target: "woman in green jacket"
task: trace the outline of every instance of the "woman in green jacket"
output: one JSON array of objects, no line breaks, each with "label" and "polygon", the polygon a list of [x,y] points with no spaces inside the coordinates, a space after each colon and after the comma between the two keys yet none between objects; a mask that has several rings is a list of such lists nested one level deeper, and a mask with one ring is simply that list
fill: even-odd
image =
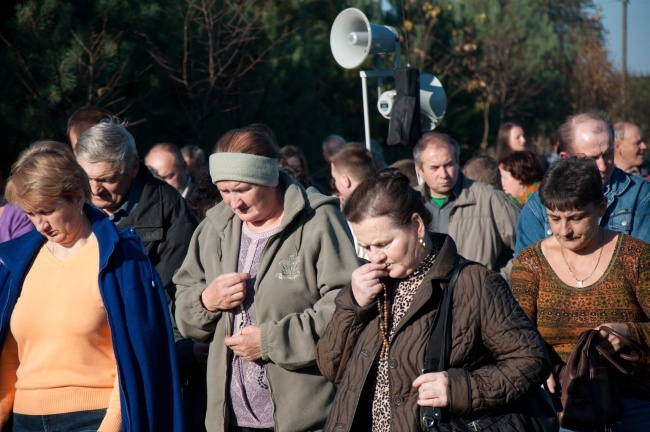
[{"label": "woman in green jacket", "polygon": [[316,365],[316,344],[334,312],[334,299],[340,288],[348,282],[358,263],[347,226],[341,216],[336,199],[321,195],[311,188],[306,190],[277,167],[279,150],[272,132],[263,125],[253,125],[224,134],[216,146],[216,152],[210,158],[210,173],[224,200],[209,212],[194,234],[186,259],[173,280],[177,284],[176,317],[179,329],[185,337],[210,343],[208,359],[208,407],[206,426],[208,431],[280,430],[284,432],[322,430],[336,388],[321,376]]}]

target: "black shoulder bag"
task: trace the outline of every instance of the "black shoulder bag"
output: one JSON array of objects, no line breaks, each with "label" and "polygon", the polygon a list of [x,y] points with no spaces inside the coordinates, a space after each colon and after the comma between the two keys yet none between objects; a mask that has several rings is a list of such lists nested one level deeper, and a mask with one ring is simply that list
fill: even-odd
[{"label": "black shoulder bag", "polygon": [[[559,430],[556,413],[550,398],[541,387],[535,387],[514,406],[508,412],[490,413],[476,420],[466,421],[458,417],[452,416],[445,410],[428,406],[420,407],[420,416],[422,429],[427,432],[469,432],[476,431],[497,432],[516,431],[555,432]],[[443,291],[438,313],[435,319],[426,350],[423,373],[435,371],[441,372],[448,370],[451,351],[451,332],[452,312],[451,307],[455,286],[459,275],[463,268],[471,264],[477,264],[471,261],[465,261],[458,264],[451,274],[449,281]]]}]

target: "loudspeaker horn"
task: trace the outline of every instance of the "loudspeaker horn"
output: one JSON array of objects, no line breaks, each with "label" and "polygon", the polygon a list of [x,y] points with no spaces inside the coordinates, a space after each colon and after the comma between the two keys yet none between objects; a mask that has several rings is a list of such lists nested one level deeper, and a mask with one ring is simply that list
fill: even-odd
[{"label": "loudspeaker horn", "polygon": [[[423,73],[420,76],[420,102],[421,126],[423,131],[427,131],[435,129],[444,116],[446,109],[446,94],[439,80],[433,74]],[[395,90],[388,90],[381,94],[377,103],[377,108],[382,116],[389,119],[391,113],[396,92]]]},{"label": "loudspeaker horn", "polygon": [[348,8],[341,12],[336,18],[332,26],[330,36],[330,46],[334,57],[338,64],[344,68],[351,69],[359,67],[370,54],[385,54],[395,52],[399,47],[396,43],[399,39],[399,35],[393,27],[371,24],[363,12],[355,8]]},{"label": "loudspeaker horn", "polygon": [[438,78],[431,74],[423,73],[420,76],[420,102],[422,130],[424,131],[433,130],[440,122],[445,114],[447,102],[445,90]]}]

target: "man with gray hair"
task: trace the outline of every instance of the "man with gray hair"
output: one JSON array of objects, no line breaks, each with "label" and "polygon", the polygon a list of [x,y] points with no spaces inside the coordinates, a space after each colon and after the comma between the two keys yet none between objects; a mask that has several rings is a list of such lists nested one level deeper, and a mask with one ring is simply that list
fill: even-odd
[{"label": "man with gray hair", "polygon": [[467,179],[460,171],[459,161],[460,155],[460,147],[456,141],[448,135],[436,132],[426,132],[420,139],[413,150],[417,174],[424,180],[421,189],[427,207],[433,217],[429,230],[449,234],[457,244],[459,253],[466,258],[480,263],[493,270],[500,271],[507,278],[509,274],[512,251],[514,247],[517,219],[519,215],[519,208],[503,192],[485,184]]},{"label": "man with gray hair", "polygon": [[614,161],[617,168],[619,168],[629,174],[636,174],[648,180],[650,179],[650,161],[644,159],[645,153],[648,147],[647,146],[645,135],[639,126],[628,122],[619,122],[614,125],[615,145]]},{"label": "man with gray hair", "polygon": [[[75,149],[77,161],[87,173],[90,183],[92,204],[100,209],[120,228],[130,228],[138,234],[150,260],[158,272],[168,294],[172,318],[174,314],[172,301],[175,297],[175,286],[172,281],[172,276],[181,265],[186,255],[197,222],[188,209],[182,196],[170,185],[154,177],[147,167],[140,162],[133,136],[121,125],[114,122],[100,122],[83,132],[78,138]],[[175,345],[181,377],[185,382],[205,370],[199,366],[208,347],[189,339],[182,339],[174,323]],[[184,411],[188,410],[188,399],[184,396]],[[195,419],[185,418],[186,425]],[[198,399],[193,404],[201,404]]]},{"label": "man with gray hair", "polygon": [[[636,176],[628,174],[615,166],[614,159],[615,150],[613,129],[611,121],[605,113],[598,111],[592,111],[571,116],[558,128],[560,144],[558,149],[560,157],[579,156],[594,160],[600,173],[607,202],[605,213],[600,219],[599,225],[609,230],[625,233],[649,243],[650,239],[650,183]],[[515,257],[523,249],[553,234],[552,233],[545,208],[541,203],[538,192],[534,192],[522,210],[518,224]]]},{"label": "man with gray hair", "polygon": [[[92,194],[91,198],[92,204],[104,211],[119,228],[133,228],[140,238],[150,259],[158,271],[167,289],[173,291],[172,277],[176,269],[180,267],[188,249],[190,239],[196,226],[196,221],[187,208],[183,198],[174,188],[155,178],[146,166],[140,162],[133,136],[121,125],[113,123],[100,123],[83,132],[79,137],[75,149],[77,161],[85,170],[89,178]],[[173,299],[173,292],[169,292]]]}]

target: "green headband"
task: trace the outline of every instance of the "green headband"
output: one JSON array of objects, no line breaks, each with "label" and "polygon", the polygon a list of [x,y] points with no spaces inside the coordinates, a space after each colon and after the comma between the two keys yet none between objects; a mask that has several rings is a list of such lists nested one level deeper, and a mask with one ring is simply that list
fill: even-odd
[{"label": "green headband", "polygon": [[269,186],[277,186],[278,182],[279,172],[277,160],[272,158],[244,153],[237,153],[219,152],[212,154],[209,158],[209,162],[210,172],[213,183],[220,181],[236,181]]}]

